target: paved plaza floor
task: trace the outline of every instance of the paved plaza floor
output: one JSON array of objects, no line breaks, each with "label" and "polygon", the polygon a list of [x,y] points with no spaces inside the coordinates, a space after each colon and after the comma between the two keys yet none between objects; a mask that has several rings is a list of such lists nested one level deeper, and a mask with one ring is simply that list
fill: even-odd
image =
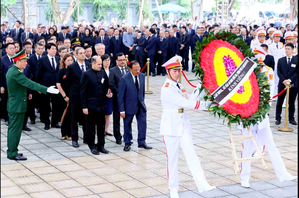
[{"label": "paved plaza floor", "polygon": [[[68,140],[61,140],[61,134],[59,129],[44,130],[44,125],[39,121],[34,125],[28,124],[32,131],[22,133],[19,149],[29,160],[21,162],[8,160],[6,155],[7,145],[7,126],[1,120],[1,197],[11,197],[15,198],[22,197],[52,198],[65,197],[88,197],[119,198],[146,197],[165,198],[169,197],[167,183],[166,152],[159,130],[162,109],[160,99],[160,90],[166,77],[150,77],[150,90],[154,94],[146,95],[147,115],[147,144],[153,147],[152,151],[137,148],[137,128],[135,118],[133,125],[133,143],[131,152],[123,152],[124,145],[117,145],[113,137],[107,137],[105,147],[111,154],[92,155],[87,145],[83,144],[81,128],[79,133],[81,137],[79,141],[80,148],[73,148]],[[179,162],[180,198],[205,197],[233,197],[260,198],[275,197],[279,198],[286,197],[298,197],[297,186],[299,181],[279,182],[276,177],[267,151],[264,156],[268,169],[264,170],[260,161],[253,161],[252,166],[251,188],[247,189],[240,186],[239,181],[239,175],[234,174],[228,128],[222,121],[208,114],[210,112],[192,110],[186,110],[193,128],[193,135],[194,147],[199,157],[206,176],[209,183],[217,187],[214,191],[199,194],[183,155],[180,150]],[[291,132],[279,132],[274,122],[275,102],[273,102],[270,114],[271,127],[276,144],[290,173],[296,176],[298,171],[298,131],[296,126],[291,126],[295,130]],[[183,79],[182,81],[189,93],[194,89]],[[239,157],[242,149],[241,143],[236,143],[237,154]],[[234,135],[240,135],[240,131],[234,125],[232,128]],[[191,72],[185,72],[190,80],[195,78]],[[112,123],[109,130],[112,131]]]}]

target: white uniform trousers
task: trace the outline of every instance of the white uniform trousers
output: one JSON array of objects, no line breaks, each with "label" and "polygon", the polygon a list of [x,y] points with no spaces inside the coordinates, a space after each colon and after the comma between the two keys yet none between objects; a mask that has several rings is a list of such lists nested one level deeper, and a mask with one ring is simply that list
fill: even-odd
[{"label": "white uniform trousers", "polygon": [[[272,133],[270,128],[267,127],[260,130],[258,129],[258,125],[256,125],[250,128],[251,131],[255,139],[258,135],[258,137],[265,146],[265,148],[270,158],[277,177],[278,179],[288,173],[287,172],[285,165],[281,156],[274,142]],[[247,161],[241,163],[240,177],[241,181],[249,181],[250,177],[251,167],[251,161]],[[241,156],[243,158],[251,157],[252,156],[252,152],[255,148],[253,143],[251,139],[247,139],[243,141],[243,150]],[[242,132],[243,136],[248,136],[249,134],[247,129],[242,129]]]},{"label": "white uniform trousers", "polygon": [[208,183],[206,179],[199,159],[194,149],[193,145],[192,134],[190,131],[184,130],[182,136],[175,136],[163,135],[163,141],[165,145],[166,149],[167,165],[168,183],[168,187],[170,191],[174,191],[178,192],[179,188],[178,167],[179,146],[181,147],[183,152],[189,168],[198,189],[200,193],[204,191],[210,190],[213,188]]}]

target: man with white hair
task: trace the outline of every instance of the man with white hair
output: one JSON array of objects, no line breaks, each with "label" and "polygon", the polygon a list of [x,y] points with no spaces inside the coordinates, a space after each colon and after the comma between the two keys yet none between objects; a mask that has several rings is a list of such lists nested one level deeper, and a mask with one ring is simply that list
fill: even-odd
[{"label": "man with white hair", "polygon": [[101,56],[105,54],[105,45],[101,43],[99,43],[95,45],[95,48],[97,55],[101,57]]},{"label": "man with white hair", "polygon": [[34,38],[34,36],[32,32],[30,32],[30,28],[28,25],[25,29],[25,33],[24,31],[21,35],[21,43],[23,44],[25,40],[29,38],[33,40]]},{"label": "man with white hair", "polygon": [[123,43],[125,47],[124,51],[125,55],[128,55],[129,57],[130,62],[133,58],[132,52],[133,48],[135,34],[133,34],[133,30],[132,26],[129,26],[127,29],[127,33],[126,31],[123,35]]}]

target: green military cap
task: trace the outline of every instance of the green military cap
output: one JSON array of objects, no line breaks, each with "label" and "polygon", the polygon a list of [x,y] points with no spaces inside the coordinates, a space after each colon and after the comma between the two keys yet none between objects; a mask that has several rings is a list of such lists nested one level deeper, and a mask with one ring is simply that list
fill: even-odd
[{"label": "green military cap", "polygon": [[23,49],[23,50],[19,52],[10,58],[12,58],[16,63],[17,60],[26,59],[28,58],[26,53],[26,49]]},{"label": "green military cap", "polygon": [[82,46],[82,42],[83,43],[81,38],[77,37],[73,39],[72,38],[71,43],[72,47],[74,45],[78,45]]}]

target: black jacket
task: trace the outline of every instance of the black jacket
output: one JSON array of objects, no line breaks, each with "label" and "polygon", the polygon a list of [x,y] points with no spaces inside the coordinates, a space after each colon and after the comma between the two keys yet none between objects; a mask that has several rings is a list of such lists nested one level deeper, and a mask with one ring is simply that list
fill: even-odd
[{"label": "black jacket", "polygon": [[172,37],[168,37],[169,41],[168,50],[168,52],[170,56],[171,57],[175,56],[175,54],[179,55],[180,54],[179,52],[180,46],[180,42],[178,38],[174,37],[170,38]]},{"label": "black jacket", "polygon": [[278,60],[277,69],[277,73],[279,78],[279,82],[278,87],[280,87],[282,88],[286,86],[283,83],[284,80],[289,79],[292,81],[291,84],[292,87],[298,87],[298,57],[294,57],[294,55],[291,60],[291,64],[287,64],[287,60],[286,56],[284,57],[283,57]]},{"label": "black jacket", "polygon": [[71,36],[68,32],[67,34],[66,32],[65,37],[64,39],[64,37],[62,32],[59,32],[58,35],[57,41],[62,41],[63,43],[65,38],[66,38],[72,39],[71,38]]},{"label": "black jacket", "polygon": [[[162,42],[161,39],[162,38],[157,38],[157,52],[160,51],[162,52],[161,56],[163,57],[167,57],[167,53],[169,41],[167,38],[163,38]],[[159,53],[158,55],[160,55]]]},{"label": "black jacket", "polygon": [[104,70],[96,71],[92,69],[88,70],[82,74],[81,83],[81,87],[80,91],[81,95],[82,108],[88,108],[89,111],[93,111],[97,112],[106,111],[106,95],[108,91],[109,87],[109,80],[107,75],[105,71]]},{"label": "black jacket", "polygon": [[49,60],[48,56],[43,56],[37,64],[36,77],[36,82],[43,85],[48,87],[56,84],[57,75],[59,70],[60,64],[60,57],[54,56],[57,65],[56,66],[55,71],[52,66],[52,65]]},{"label": "black jacket", "polygon": [[268,54],[265,56],[264,64],[265,62],[265,66],[266,65],[272,68],[274,72],[275,68],[275,61],[273,56]]},{"label": "black jacket", "polygon": [[[69,98],[72,103],[81,104],[80,93],[81,82],[82,72],[77,61],[70,65],[69,65],[67,70],[66,77],[66,86],[69,93]],[[91,64],[87,61],[85,61],[86,69],[86,71],[91,68]]]},{"label": "black jacket", "polygon": [[[121,72],[118,66],[114,66],[116,67],[111,68],[109,74],[110,89],[112,90],[113,94],[114,98],[117,98],[118,91],[118,87],[120,79],[122,76]],[[130,72],[129,71],[129,69],[126,65],[125,68],[126,73]]]}]

